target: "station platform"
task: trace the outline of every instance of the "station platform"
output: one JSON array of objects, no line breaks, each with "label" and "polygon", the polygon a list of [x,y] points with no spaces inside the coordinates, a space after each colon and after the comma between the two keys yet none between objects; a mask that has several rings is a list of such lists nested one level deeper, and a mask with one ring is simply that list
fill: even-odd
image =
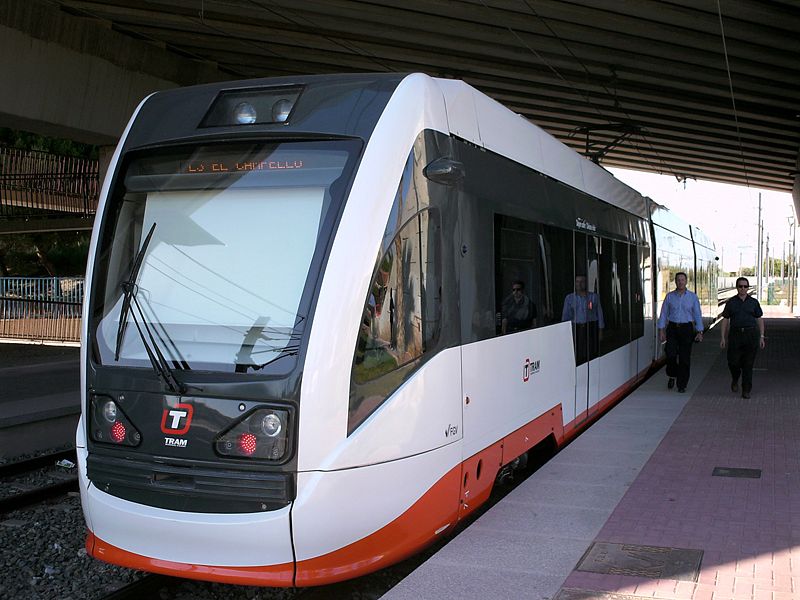
[{"label": "station platform", "polygon": [[691,379],[686,394],[667,389],[663,368],[411,574],[381,597],[385,600],[520,598],[540,600],[631,600],[642,598],[693,600],[791,600],[800,596],[800,324],[787,310],[765,310],[767,345],[757,356],[752,397],[748,401],[732,391],[724,351],[719,348],[719,328],[713,328],[693,350]]}]

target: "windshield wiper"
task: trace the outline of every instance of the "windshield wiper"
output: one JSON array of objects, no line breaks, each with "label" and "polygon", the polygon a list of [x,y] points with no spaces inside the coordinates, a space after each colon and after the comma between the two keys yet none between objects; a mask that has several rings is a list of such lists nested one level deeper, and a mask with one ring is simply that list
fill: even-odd
[{"label": "windshield wiper", "polygon": [[[149,359],[157,376],[161,378],[171,392],[183,395],[187,390],[187,386],[176,378],[173,369],[170,367],[169,362],[164,356],[154,335],[147,322],[146,318],[137,298],[135,290],[130,293],[131,300],[136,309],[130,313]],[[142,322],[141,326],[136,315],[137,310]],[[152,348],[149,346],[152,342]],[[144,330],[141,329],[143,324]],[[150,341],[148,344],[148,337]]]},{"label": "windshield wiper", "polygon": [[139,251],[136,256],[130,273],[128,279],[120,284],[123,292],[123,303],[120,311],[119,322],[116,339],[115,357],[115,361],[119,361],[122,344],[127,325],[127,317],[130,310],[131,301],[135,293],[136,281],[148,246],[155,230],[156,224],[154,221]]},{"label": "windshield wiper", "polygon": [[[137,300],[136,295],[138,287],[136,283],[146,251],[152,238],[156,225],[155,221],[145,238],[139,251],[136,256],[128,279],[120,284],[123,292],[123,303],[120,311],[115,350],[115,361],[119,361],[121,349],[127,325],[129,312],[133,320],[146,352],[155,372],[172,392],[181,394],[185,393],[187,386],[178,380],[168,362],[161,351],[158,343]],[[135,311],[131,311],[132,303],[137,308],[144,328],[143,332]]]}]

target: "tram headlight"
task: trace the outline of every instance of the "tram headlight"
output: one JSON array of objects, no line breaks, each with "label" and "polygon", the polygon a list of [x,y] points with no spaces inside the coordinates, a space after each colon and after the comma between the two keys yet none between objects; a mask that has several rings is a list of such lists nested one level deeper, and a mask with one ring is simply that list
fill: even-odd
[{"label": "tram headlight", "polygon": [[214,446],[217,453],[221,456],[258,459],[276,461],[281,461],[288,457],[290,448],[288,432],[291,418],[290,410],[260,407],[246,415],[216,437]]},{"label": "tram headlight", "polygon": [[293,102],[286,99],[280,99],[273,104],[272,111],[272,118],[273,122],[280,123],[286,122],[293,106]]},{"label": "tram headlight", "polygon": [[108,422],[113,424],[117,419],[117,408],[116,403],[112,400],[108,400],[103,406],[102,412],[104,417]]},{"label": "tram headlight", "polygon": [[257,118],[257,113],[255,108],[248,102],[241,102],[234,107],[234,118],[237,124],[251,124],[256,122]]},{"label": "tram headlight", "polygon": [[220,127],[239,126],[257,124],[280,124],[288,122],[302,90],[302,86],[283,86],[275,87],[224,90],[220,92],[201,122],[200,127]]},{"label": "tram headlight", "polygon": [[264,434],[269,437],[274,437],[278,435],[282,429],[283,425],[279,417],[273,412],[265,415],[261,421],[261,429]]}]

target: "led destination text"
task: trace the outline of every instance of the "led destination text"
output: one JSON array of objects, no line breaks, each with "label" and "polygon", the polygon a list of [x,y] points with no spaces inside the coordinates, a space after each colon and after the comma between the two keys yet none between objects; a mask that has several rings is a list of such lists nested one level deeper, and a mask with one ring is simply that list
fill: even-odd
[{"label": "led destination text", "polygon": [[277,160],[273,161],[256,161],[234,162],[216,161],[187,163],[184,170],[188,173],[213,173],[273,170],[302,169],[305,166],[303,160]]}]

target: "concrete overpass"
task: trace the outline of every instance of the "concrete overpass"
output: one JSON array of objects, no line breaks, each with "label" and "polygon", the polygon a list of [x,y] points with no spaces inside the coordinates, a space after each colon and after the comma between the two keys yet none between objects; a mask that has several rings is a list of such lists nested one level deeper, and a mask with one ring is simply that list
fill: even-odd
[{"label": "concrete overpass", "polygon": [[100,144],[113,144],[138,101],[152,90],[207,81],[292,74],[367,71],[423,71],[435,76],[462,78],[602,164],[793,192],[796,206],[800,209],[800,35],[800,3],[796,0],[453,0],[184,0],[171,1],[5,0],[0,6],[0,125]]}]

